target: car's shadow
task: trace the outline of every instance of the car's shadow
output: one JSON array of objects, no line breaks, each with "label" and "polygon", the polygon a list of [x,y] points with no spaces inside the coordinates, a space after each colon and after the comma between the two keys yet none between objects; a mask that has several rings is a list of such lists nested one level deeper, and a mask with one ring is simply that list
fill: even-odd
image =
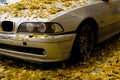
[{"label": "car's shadow", "polygon": [[[6,56],[0,55],[0,64],[4,66],[7,66],[15,68],[20,68],[24,67],[25,69],[36,70],[36,69],[49,70],[65,69],[73,67],[81,67],[79,66],[83,67],[81,66],[87,67],[89,64],[89,66],[95,63],[96,60],[100,60],[100,57],[104,56],[105,55],[106,55],[106,54],[104,54],[102,54],[102,50],[109,50],[109,47],[116,46],[118,41],[120,41],[120,34],[117,35],[111,38],[106,41],[103,42],[99,44],[98,45],[95,49],[93,54],[95,54],[90,58],[94,58],[94,60],[90,60],[78,62],[76,62],[69,60],[63,62],[49,63],[34,63],[26,61],[25,61],[18,59]],[[108,54],[107,55],[106,58],[107,60],[107,57],[112,57]],[[84,64],[84,62],[87,62],[87,64]]]}]

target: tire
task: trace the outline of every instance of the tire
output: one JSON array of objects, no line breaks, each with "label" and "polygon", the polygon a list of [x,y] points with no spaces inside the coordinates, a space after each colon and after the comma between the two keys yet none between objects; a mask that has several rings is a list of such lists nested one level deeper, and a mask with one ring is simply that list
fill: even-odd
[{"label": "tire", "polygon": [[74,59],[75,61],[77,58],[77,62],[79,60],[84,60],[85,61],[89,59],[92,54],[95,44],[96,40],[95,42],[96,39],[95,32],[92,24],[83,24],[82,27],[81,27],[78,29],[76,37],[74,43],[72,52],[72,56]]}]

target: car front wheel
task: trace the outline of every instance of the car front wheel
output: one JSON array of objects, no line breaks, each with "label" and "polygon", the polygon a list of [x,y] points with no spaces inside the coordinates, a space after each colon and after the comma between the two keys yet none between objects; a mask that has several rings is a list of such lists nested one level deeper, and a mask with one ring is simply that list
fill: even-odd
[{"label": "car front wheel", "polygon": [[93,51],[95,43],[95,33],[93,27],[93,25],[91,24],[86,24],[82,26],[77,32],[77,33],[74,45],[73,48],[74,46],[74,54],[77,59],[82,60],[80,59],[84,60],[88,60],[90,57]]}]

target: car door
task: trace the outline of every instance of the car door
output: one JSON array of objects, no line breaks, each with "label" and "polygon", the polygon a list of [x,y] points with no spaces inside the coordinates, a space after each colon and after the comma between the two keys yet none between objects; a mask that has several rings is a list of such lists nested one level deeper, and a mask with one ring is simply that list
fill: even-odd
[{"label": "car door", "polygon": [[100,5],[100,10],[96,12],[98,13],[97,19],[99,19],[98,23],[99,23],[98,27],[99,25],[98,34],[98,42],[100,42],[114,35],[113,34],[112,32],[114,31],[112,30],[114,21],[113,20],[113,9],[112,5],[113,7],[112,3],[113,5],[112,1],[108,2],[107,1],[103,1]]},{"label": "car door", "polygon": [[113,28],[112,29],[114,34],[115,34],[120,32],[120,0],[113,0],[112,7],[113,5],[113,22],[114,20]]}]

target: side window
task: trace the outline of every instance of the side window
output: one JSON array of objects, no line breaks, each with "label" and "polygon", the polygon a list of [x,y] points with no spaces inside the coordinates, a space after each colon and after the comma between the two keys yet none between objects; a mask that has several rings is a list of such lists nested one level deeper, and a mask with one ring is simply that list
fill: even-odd
[{"label": "side window", "polygon": [[102,0],[109,3],[113,1],[111,0]]},{"label": "side window", "polygon": [[108,2],[110,0],[102,0]]}]

